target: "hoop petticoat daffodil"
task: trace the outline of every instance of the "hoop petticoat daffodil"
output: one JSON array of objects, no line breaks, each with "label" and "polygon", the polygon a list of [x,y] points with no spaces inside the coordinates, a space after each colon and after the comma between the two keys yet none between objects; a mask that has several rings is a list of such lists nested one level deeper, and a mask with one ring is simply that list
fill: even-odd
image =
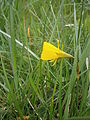
[{"label": "hoop petticoat daffodil", "polygon": [[59,40],[57,40],[58,46],[58,48],[51,44],[47,42],[44,42],[43,45],[41,56],[41,58],[39,59],[44,60],[51,60],[49,61],[54,62],[54,60],[56,64],[57,59],[62,58],[75,58],[73,56],[69,54],[64,52],[65,51],[60,50],[59,45]]}]

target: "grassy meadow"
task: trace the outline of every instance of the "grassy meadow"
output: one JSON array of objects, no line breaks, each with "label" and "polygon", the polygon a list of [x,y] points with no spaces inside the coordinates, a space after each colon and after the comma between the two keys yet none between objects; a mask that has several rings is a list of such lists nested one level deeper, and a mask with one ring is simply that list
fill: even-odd
[{"label": "grassy meadow", "polygon": [[[0,0],[0,120],[60,120],[90,120],[90,0]],[[57,38],[59,41],[60,49],[73,56],[75,58],[64,58],[58,59],[55,66],[53,62],[41,60],[40,58],[44,41],[52,44],[57,47]]]}]

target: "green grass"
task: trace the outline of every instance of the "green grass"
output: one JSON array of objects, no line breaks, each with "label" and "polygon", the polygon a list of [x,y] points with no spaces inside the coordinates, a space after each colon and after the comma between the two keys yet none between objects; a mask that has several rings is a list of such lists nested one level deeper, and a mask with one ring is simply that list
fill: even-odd
[{"label": "green grass", "polygon": [[[90,8],[90,3],[86,0],[71,2],[70,0],[66,1],[62,0],[60,1],[52,0],[54,1],[47,0],[41,1],[43,0],[15,0],[17,1],[8,0],[10,1],[2,0],[0,2],[0,120],[16,120],[19,116],[22,120],[24,116],[29,116],[29,120],[61,120],[65,119],[66,120],[89,120],[90,118],[90,73]],[[42,45],[45,40],[57,46],[57,39],[59,39],[61,49],[63,43],[63,50],[68,53],[74,56],[74,59],[59,59],[54,66],[48,61],[41,61],[40,56],[42,49]],[[79,66],[79,80],[77,80],[77,62]],[[30,35],[31,43],[29,42],[28,33],[28,26],[30,26]],[[86,64],[86,58],[88,58],[88,70]]]}]

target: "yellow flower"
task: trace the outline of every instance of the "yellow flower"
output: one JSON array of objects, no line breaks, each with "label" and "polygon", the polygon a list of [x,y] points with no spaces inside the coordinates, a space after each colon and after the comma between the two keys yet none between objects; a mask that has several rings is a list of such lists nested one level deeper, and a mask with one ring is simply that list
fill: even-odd
[{"label": "yellow flower", "polygon": [[51,44],[47,42],[45,42],[43,43],[43,47],[41,55],[41,60],[51,60],[51,62],[55,61],[56,64],[57,59],[60,58],[73,58],[73,56],[69,54],[64,52],[65,51],[60,50],[59,45],[59,40],[57,40],[58,46],[58,48]]}]

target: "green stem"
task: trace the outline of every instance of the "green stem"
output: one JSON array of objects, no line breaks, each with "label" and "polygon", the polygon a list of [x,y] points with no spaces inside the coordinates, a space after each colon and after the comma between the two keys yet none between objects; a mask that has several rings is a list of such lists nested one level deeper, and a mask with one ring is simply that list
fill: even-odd
[{"label": "green stem", "polygon": [[62,120],[62,110],[61,97],[61,93],[62,81],[62,67],[63,59],[61,59],[60,70],[60,74],[59,87],[59,120]]},{"label": "green stem", "polygon": [[11,39],[9,44],[10,46],[10,50],[12,62],[12,67],[14,76],[14,80],[16,91],[18,88],[18,84],[17,73],[16,60],[16,48],[15,39],[14,26],[14,21],[13,16],[14,18],[13,13],[12,4],[10,4],[10,27]]},{"label": "green stem", "polygon": [[57,82],[58,78],[55,82],[55,83],[53,91],[51,104],[50,109],[50,118],[48,119],[52,120],[53,110],[53,101],[56,88],[57,84]]}]

